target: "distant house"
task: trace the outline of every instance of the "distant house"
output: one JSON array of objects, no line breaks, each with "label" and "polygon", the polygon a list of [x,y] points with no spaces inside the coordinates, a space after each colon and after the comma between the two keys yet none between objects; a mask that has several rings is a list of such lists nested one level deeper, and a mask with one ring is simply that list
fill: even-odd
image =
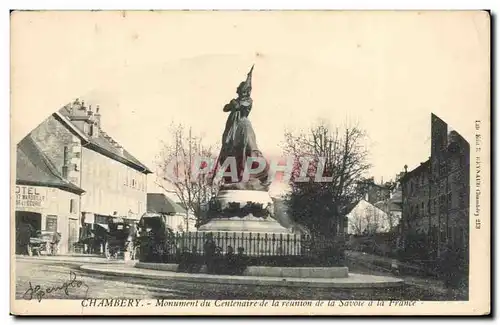
[{"label": "distant house", "polygon": [[395,230],[399,228],[400,221],[402,217],[402,194],[400,189],[393,192],[390,198],[386,200],[377,202],[374,205],[384,211],[388,215],[388,219],[389,230]]},{"label": "distant house", "polygon": [[[186,215],[186,209],[162,193],[147,193],[147,211],[150,213],[158,213],[166,216],[166,220],[168,225],[175,231],[196,231],[196,226],[195,218],[190,214]],[[188,223],[186,225],[186,218],[188,219]]]},{"label": "distant house", "polygon": [[365,200],[361,200],[356,203],[353,206],[347,214],[348,224],[348,234],[360,235],[363,234],[370,234],[388,232],[390,229],[389,218],[388,213],[373,204],[372,204]]}]

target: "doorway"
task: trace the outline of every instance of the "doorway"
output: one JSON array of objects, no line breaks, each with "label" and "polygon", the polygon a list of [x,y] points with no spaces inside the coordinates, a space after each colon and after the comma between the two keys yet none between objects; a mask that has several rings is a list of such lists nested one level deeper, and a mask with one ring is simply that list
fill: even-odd
[{"label": "doorway", "polygon": [[41,231],[41,215],[40,213],[24,211],[16,211],[15,214],[16,240],[16,254],[26,254],[27,245],[29,244],[30,238],[36,235],[37,231]]}]

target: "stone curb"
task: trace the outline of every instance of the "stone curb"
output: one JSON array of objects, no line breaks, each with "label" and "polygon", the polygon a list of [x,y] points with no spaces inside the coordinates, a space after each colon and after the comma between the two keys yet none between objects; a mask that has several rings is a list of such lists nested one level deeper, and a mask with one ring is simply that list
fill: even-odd
[{"label": "stone curb", "polygon": [[139,269],[133,267],[117,269],[115,265],[103,266],[105,265],[81,265],[80,269],[87,272],[118,276],[142,278],[143,279],[168,280],[198,283],[204,283],[238,285],[277,286],[294,287],[325,288],[354,289],[365,289],[388,288],[399,287],[404,284],[403,280],[397,278],[356,274],[352,274],[347,278],[321,279],[323,278],[289,278],[267,277],[239,276],[233,276],[223,275],[178,273],[174,272]]},{"label": "stone curb", "polygon": [[[348,267],[290,267],[248,266],[243,275],[243,276],[262,277],[287,278],[322,278],[326,279],[339,278],[348,278]],[[177,272],[178,264],[160,263],[155,263],[137,262],[135,265],[136,268],[162,271]],[[202,266],[199,273],[204,273],[205,266]]]},{"label": "stone curb", "polygon": [[106,258],[96,257],[92,257],[88,258],[79,256],[77,257],[73,257],[63,256],[59,257],[55,256],[16,256],[14,260],[37,261],[50,261],[59,262],[76,263],[81,265],[82,263],[103,264],[118,264],[123,265],[127,263],[122,260],[107,260]]}]

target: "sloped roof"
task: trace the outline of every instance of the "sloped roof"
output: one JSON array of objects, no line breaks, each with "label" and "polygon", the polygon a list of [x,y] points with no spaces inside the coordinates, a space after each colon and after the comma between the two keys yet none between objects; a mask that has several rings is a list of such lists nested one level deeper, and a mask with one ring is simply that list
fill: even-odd
[{"label": "sloped roof", "polygon": [[16,184],[23,185],[42,186],[55,187],[75,193],[80,194],[84,192],[84,190],[63,178],[63,177],[54,166],[33,140],[29,134],[18,144],[17,149],[16,176]]},{"label": "sloped roof", "polygon": [[389,209],[389,211],[402,211],[402,209],[400,203],[389,200],[390,201],[380,201],[375,203],[375,204],[373,205],[382,210]]},{"label": "sloped roof", "polygon": [[[122,162],[127,163],[136,169],[142,172],[147,173],[152,173],[150,169],[136,158],[129,152],[123,148],[123,151],[119,150],[111,141],[111,139],[108,134],[101,129],[97,137],[86,137],[85,140],[91,143],[97,151],[111,158]],[[58,113],[65,117],[65,122],[69,124],[73,128],[77,130],[79,134],[84,134],[84,130],[76,124],[71,121],[69,117],[71,113],[69,107],[65,106],[59,110]]]},{"label": "sloped roof", "polygon": [[185,209],[162,193],[147,193],[147,211],[150,213],[175,214],[186,214],[186,209]]},{"label": "sloped roof", "polygon": [[386,214],[386,212],[384,211],[379,207],[375,204],[373,204],[363,199],[362,199],[358,201],[357,202],[357,203],[349,206],[348,212],[347,215],[351,214],[353,211],[359,207],[363,207],[363,206],[367,207],[371,207],[375,209],[380,213],[382,214]]}]

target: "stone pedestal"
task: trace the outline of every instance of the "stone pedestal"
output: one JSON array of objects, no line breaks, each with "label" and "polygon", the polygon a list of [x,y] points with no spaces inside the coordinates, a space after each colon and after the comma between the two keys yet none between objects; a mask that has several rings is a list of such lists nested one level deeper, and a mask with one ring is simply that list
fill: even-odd
[{"label": "stone pedestal", "polygon": [[198,233],[206,234],[211,233],[216,244],[225,252],[228,246],[232,246],[236,254],[238,248],[243,248],[245,254],[258,256],[267,255],[280,255],[286,253],[290,255],[297,255],[301,253],[300,236],[292,234],[291,230],[283,226],[273,218],[274,212],[273,202],[267,191],[227,189],[220,191],[214,203],[209,209],[210,220],[198,228]]},{"label": "stone pedestal", "polygon": [[245,232],[264,233],[289,234],[292,232],[280,224],[273,217],[274,209],[272,200],[267,191],[243,190],[221,190],[216,199],[219,211],[210,211],[212,218],[205,224],[197,229],[202,232]]}]

